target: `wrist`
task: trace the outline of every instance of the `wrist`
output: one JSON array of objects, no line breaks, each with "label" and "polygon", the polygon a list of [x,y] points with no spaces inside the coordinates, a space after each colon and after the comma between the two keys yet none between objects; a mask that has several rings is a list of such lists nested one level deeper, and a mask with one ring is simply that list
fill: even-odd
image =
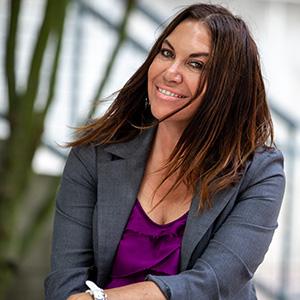
[{"label": "wrist", "polygon": [[95,300],[108,300],[107,294],[104,291],[104,290],[97,286],[94,282],[88,280],[84,283],[90,288],[84,292],[88,294]]}]

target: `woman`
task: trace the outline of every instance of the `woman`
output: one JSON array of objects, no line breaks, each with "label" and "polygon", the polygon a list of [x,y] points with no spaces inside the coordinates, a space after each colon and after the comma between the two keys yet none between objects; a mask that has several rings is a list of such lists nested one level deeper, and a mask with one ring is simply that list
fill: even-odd
[{"label": "woman", "polygon": [[[65,168],[57,201],[53,241],[52,270],[46,281],[46,299],[64,300],[107,299],[111,300],[158,299],[256,299],[254,287],[251,280],[256,269],[263,260],[275,230],[284,190],[283,157],[273,145],[273,130],[258,58],[257,48],[244,22],[223,7],[196,3],[180,12],[161,34],[144,63],[120,91],[111,107],[103,117],[80,129],[78,139],[70,144],[72,148]],[[105,290],[95,288],[85,280],[90,280]]]}]

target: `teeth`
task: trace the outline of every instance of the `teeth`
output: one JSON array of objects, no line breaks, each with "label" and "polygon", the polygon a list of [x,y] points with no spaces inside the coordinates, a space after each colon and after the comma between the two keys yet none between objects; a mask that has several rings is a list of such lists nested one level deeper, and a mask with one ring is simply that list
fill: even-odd
[{"label": "teeth", "polygon": [[179,96],[181,95],[176,94],[164,89],[158,88],[159,92],[163,94],[168,96],[180,98],[184,98],[184,96]]}]

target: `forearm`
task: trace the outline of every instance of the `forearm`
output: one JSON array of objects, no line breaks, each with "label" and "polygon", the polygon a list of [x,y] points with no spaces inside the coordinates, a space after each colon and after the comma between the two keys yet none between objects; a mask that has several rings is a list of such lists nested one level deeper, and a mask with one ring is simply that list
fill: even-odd
[{"label": "forearm", "polygon": [[[104,290],[108,297],[108,300],[166,300],[164,295],[155,283],[150,281],[138,283],[116,288]],[[84,293],[75,294],[70,296],[67,300],[91,300],[91,295]]]},{"label": "forearm", "polygon": [[159,288],[155,283],[150,281],[145,281],[147,282],[142,282],[121,287],[105,290],[105,292],[108,296],[108,300],[166,300],[165,296],[163,294]]}]

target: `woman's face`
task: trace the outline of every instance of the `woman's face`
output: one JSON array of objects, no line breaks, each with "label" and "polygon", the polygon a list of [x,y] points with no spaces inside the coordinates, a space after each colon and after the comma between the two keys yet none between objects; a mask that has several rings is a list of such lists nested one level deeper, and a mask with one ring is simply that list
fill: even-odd
[{"label": "woman's face", "polygon": [[[164,41],[160,51],[154,59],[148,71],[148,96],[151,107],[151,112],[155,118],[160,119],[184,105],[196,94],[203,66],[207,62],[210,51],[210,36],[209,32],[205,26],[199,22],[194,20],[185,20],[177,26],[174,30]],[[186,126],[197,110],[201,101],[202,95],[200,95],[188,106],[166,120],[169,122],[176,122],[181,125]]]}]

